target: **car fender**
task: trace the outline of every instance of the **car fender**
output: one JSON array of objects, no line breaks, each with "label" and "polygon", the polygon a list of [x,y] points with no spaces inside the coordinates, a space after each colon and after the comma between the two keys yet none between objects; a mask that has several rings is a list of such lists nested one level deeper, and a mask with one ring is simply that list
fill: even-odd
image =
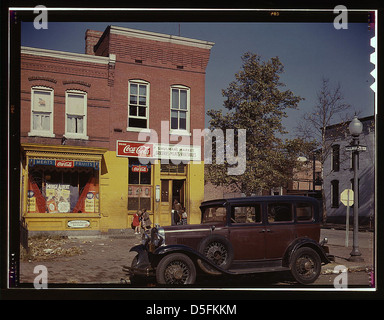
[{"label": "car fender", "polygon": [[295,251],[302,247],[307,247],[311,248],[316,251],[319,255],[322,262],[326,264],[331,262],[330,261],[320,244],[312,239],[305,237],[301,237],[303,238],[298,238],[293,241],[288,247],[285,252],[282,263],[283,266],[288,267],[289,267],[291,259],[292,256]]},{"label": "car fender", "polygon": [[207,259],[204,255],[197,251],[187,246],[183,245],[169,245],[165,246],[162,246],[156,249],[153,255],[154,260],[156,260],[156,266],[160,260],[165,256],[171,253],[182,253],[186,255],[194,262],[196,266],[199,266],[198,261],[198,260],[202,260],[203,261],[211,267],[216,270],[222,273],[228,274],[232,274],[232,272],[223,269],[214,264],[211,260]]},{"label": "car fender", "polygon": [[144,268],[150,266],[150,260],[149,262],[148,252],[145,247],[144,245],[139,245],[132,247],[130,250],[130,252],[136,252],[138,253],[137,258],[138,256],[136,268]]}]

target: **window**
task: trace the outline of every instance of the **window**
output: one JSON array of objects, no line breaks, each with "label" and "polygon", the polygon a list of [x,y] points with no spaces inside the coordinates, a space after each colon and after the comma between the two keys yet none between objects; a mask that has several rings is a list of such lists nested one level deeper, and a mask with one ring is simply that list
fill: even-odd
[{"label": "window", "polygon": [[289,222],[293,221],[292,206],[292,204],[288,203],[270,203],[272,204],[268,204],[267,208],[268,218],[268,222],[271,223],[285,222]]},{"label": "window", "polygon": [[339,201],[340,203],[339,194],[339,181],[337,180],[332,180],[331,183],[331,207],[334,208],[339,208]]},{"label": "window", "polygon": [[29,135],[36,135],[41,136],[54,137],[53,130],[53,105],[54,93],[53,89],[48,88],[44,87],[33,87],[31,93],[31,130]]},{"label": "window", "polygon": [[232,224],[237,223],[245,224],[252,223],[260,223],[261,221],[261,207],[260,205],[256,205],[254,206],[242,206],[232,207],[231,218],[231,222]]},{"label": "window", "polygon": [[[28,177],[27,210],[28,213],[99,213],[99,194],[98,171],[89,167],[69,168],[60,168],[50,165],[35,165],[29,168]],[[50,162],[55,160],[46,160]]]},{"label": "window", "polygon": [[189,132],[189,113],[190,105],[189,88],[182,86],[172,86],[171,89],[171,125],[170,127],[171,131],[185,131]]},{"label": "window", "polygon": [[128,120],[128,126],[127,130],[143,129],[148,128],[148,120],[149,96],[149,83],[139,80],[130,80],[129,83]]},{"label": "window", "polygon": [[85,92],[72,90],[74,91],[66,91],[66,128],[65,137],[67,138],[88,139],[87,134],[87,95]]},{"label": "window", "polygon": [[128,193],[128,210],[135,210],[144,209],[151,210],[151,196],[152,192],[151,179],[151,164],[145,165],[141,164],[138,159],[133,159],[129,158],[129,173],[128,180],[129,178]]},{"label": "window", "polygon": [[340,168],[340,146],[338,145],[333,145],[332,148],[332,158],[331,170],[338,172]]},{"label": "window", "polygon": [[173,164],[169,163],[171,164],[161,164],[160,171],[163,174],[180,174],[184,175],[186,172],[186,165],[181,163],[182,164]]},{"label": "window", "polygon": [[202,219],[202,223],[219,222],[225,222],[226,220],[226,207],[221,206],[217,206],[215,207],[208,207],[204,209],[204,211]]},{"label": "window", "polygon": [[296,207],[296,211],[297,221],[300,222],[306,222],[313,221],[313,207],[311,204],[307,203],[297,203]]}]

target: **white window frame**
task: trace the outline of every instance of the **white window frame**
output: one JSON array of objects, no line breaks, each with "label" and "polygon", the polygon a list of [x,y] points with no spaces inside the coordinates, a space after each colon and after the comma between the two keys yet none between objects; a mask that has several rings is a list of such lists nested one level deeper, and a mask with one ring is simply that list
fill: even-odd
[{"label": "white window frame", "polygon": [[[41,86],[35,86],[31,88],[31,102],[30,123],[30,131],[27,136],[34,136],[51,137],[55,137],[55,134],[53,133],[53,129],[54,107],[54,91],[52,88]],[[40,91],[49,92],[50,94],[50,99],[51,111],[49,112],[38,111],[34,111],[34,92],[36,91]],[[49,126],[50,126],[49,130],[42,130],[34,129],[33,122],[33,116],[35,112],[38,113],[45,113],[50,115]]]},{"label": "white window frame", "polygon": [[[138,79],[132,79],[128,81],[128,86],[127,117],[127,131],[141,132],[143,131],[150,132],[149,119],[150,97],[150,83],[146,81]],[[130,87],[131,84],[144,85],[146,85],[146,104],[141,106],[146,106],[146,115],[145,117],[141,116],[130,116],[130,98],[131,92]],[[129,118],[146,119],[147,123],[147,127],[146,128],[134,127],[130,127],[129,124]]]},{"label": "white window frame", "polygon": [[[182,85],[172,85],[170,88],[170,132],[171,134],[182,135],[190,135],[190,88],[186,86]],[[187,99],[186,120],[186,129],[172,129],[171,120],[172,122],[172,110],[176,111],[180,111],[180,109],[173,109],[172,107],[173,103],[172,96],[172,91],[173,89],[184,90],[187,92]]]},{"label": "white window frame", "polygon": [[[70,139],[81,139],[88,140],[87,131],[87,92],[79,90],[67,90],[65,93],[65,132],[64,137]],[[68,132],[68,116],[70,115],[68,112],[68,95],[71,95],[79,95],[84,97],[84,105],[83,126],[83,132],[81,133]]]}]

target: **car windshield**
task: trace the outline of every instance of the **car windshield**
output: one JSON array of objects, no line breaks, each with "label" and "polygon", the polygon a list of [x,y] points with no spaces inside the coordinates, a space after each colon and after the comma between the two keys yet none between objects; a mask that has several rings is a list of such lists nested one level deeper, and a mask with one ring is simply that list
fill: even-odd
[{"label": "car windshield", "polygon": [[212,207],[207,207],[203,209],[202,223],[221,222],[225,222],[226,218],[226,208],[222,206],[214,206]]}]

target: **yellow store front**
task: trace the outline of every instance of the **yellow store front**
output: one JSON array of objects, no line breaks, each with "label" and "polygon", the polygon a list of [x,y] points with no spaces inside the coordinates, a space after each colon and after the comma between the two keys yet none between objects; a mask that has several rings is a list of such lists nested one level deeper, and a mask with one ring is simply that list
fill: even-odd
[{"label": "yellow store front", "polygon": [[102,158],[107,149],[99,148],[87,148],[61,145],[55,146],[32,144],[22,144],[23,159],[21,164],[22,168],[21,185],[21,206],[22,218],[26,223],[29,231],[72,231],[77,230],[98,231],[100,227],[101,214],[100,205],[103,196],[99,185],[102,163]]},{"label": "yellow store front", "polygon": [[[204,198],[204,163],[197,161],[164,161],[151,152],[150,162],[144,163],[137,153],[129,152],[124,154],[117,144],[116,151],[98,148],[61,145],[53,146],[24,143],[22,147],[23,157],[22,161],[21,198],[21,213],[29,231],[71,234],[75,231],[90,234],[104,233],[113,230],[122,230],[131,228],[134,213],[141,209],[145,209],[149,212],[152,224],[172,225],[172,209],[174,200],[177,200],[187,213],[187,224],[200,223],[200,205]],[[116,141],[125,145],[129,144],[137,149],[143,144],[139,143]],[[155,152],[160,147],[155,146]]]}]

